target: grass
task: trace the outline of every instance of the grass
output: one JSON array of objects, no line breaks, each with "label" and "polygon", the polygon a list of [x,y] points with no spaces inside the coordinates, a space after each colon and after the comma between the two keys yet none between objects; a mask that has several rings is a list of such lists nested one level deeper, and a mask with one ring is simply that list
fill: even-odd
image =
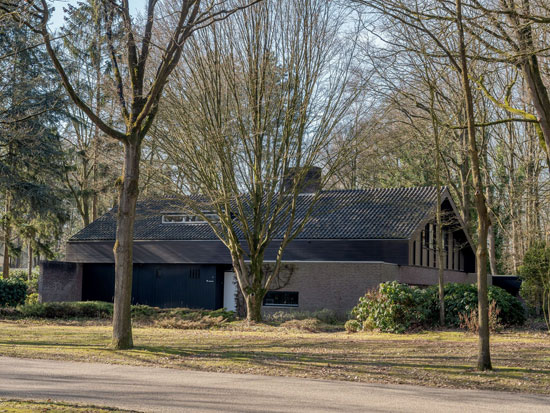
[{"label": "grass", "polygon": [[0,399],[0,413],[33,413],[38,412],[43,413],[47,412],[58,413],[112,413],[132,412],[131,411],[105,407],[67,403],[63,402],[55,402],[50,400],[46,401],[32,401],[10,400],[4,400]]},{"label": "grass", "polygon": [[473,334],[456,331],[435,331],[398,335],[375,333],[348,334],[341,332],[312,333],[295,329],[263,325],[249,327],[240,322],[232,322],[223,329],[211,330],[182,330],[143,326],[134,328],[134,349],[125,351],[108,349],[112,327],[106,322],[10,320],[0,322],[0,355],[16,357],[73,360],[213,371],[370,382],[516,391],[550,394],[550,337],[547,333],[516,330],[493,335],[491,345],[494,370],[489,372],[479,372],[474,369],[477,353],[477,338]]}]

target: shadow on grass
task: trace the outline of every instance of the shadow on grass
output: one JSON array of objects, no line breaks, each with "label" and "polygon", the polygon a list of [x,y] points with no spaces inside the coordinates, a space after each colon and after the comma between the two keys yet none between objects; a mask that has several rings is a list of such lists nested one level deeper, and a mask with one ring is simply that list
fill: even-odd
[{"label": "shadow on grass", "polygon": [[427,340],[364,340],[318,340],[314,337],[299,337],[279,338],[256,336],[249,339],[238,336],[226,338],[199,336],[193,342],[186,339],[167,345],[146,344],[147,339],[136,334],[137,345],[131,350],[116,350],[108,347],[109,337],[100,342],[60,342],[51,337],[46,341],[0,339],[0,345],[9,348],[20,346],[34,348],[37,353],[48,348],[60,348],[59,355],[63,355],[63,349],[67,349],[67,358],[79,358],[87,353],[98,357],[97,361],[144,364],[171,367],[209,369],[223,367],[236,372],[256,371],[262,373],[281,375],[285,374],[314,376],[320,378],[344,378],[349,380],[358,375],[378,380],[403,381],[408,383],[437,381],[462,386],[474,386],[477,380],[489,380],[488,385],[513,390],[513,385],[508,380],[527,382],[541,389],[546,385],[544,376],[549,377],[550,373],[544,354],[521,361],[530,366],[510,367],[518,361],[516,349],[499,353],[495,360],[502,365],[491,372],[481,373],[475,370],[475,345],[468,343],[457,352],[456,343],[450,342],[442,346],[440,342],[434,343]]}]

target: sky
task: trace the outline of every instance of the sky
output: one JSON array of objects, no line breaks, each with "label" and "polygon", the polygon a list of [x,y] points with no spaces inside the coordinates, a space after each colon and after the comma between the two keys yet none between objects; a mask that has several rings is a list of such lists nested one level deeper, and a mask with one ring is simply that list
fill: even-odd
[{"label": "sky", "polygon": [[[76,5],[78,2],[78,0],[56,0],[51,2],[51,3],[55,9],[53,13],[52,12],[50,27],[54,30],[58,28],[62,25],[64,21],[63,16],[64,18],[63,8],[69,4]],[[139,12],[143,11],[146,0],[129,0],[131,14],[135,15]],[[84,1],[86,0],[79,0]]]}]

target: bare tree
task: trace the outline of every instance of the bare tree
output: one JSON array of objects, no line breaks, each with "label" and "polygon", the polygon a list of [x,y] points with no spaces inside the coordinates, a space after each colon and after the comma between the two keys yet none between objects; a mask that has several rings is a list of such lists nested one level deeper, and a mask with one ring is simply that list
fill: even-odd
[{"label": "bare tree", "polygon": [[515,67],[522,75],[526,82],[526,86],[537,117],[512,105],[508,102],[500,102],[502,107],[511,113],[523,115],[527,119],[535,121],[547,154],[549,154],[550,142],[550,96],[544,81],[544,64],[547,47],[544,33],[550,23],[550,16],[548,7],[544,1],[532,0],[470,0],[465,2],[463,7],[469,11],[469,16],[463,18],[465,32],[469,34],[484,46],[485,54],[473,58],[497,62]]},{"label": "bare tree", "polygon": [[[124,159],[122,167],[122,174],[117,183],[119,190],[116,238],[114,249],[115,261],[115,290],[112,347],[121,349],[133,347],[131,323],[131,300],[133,256],[133,230],[136,204],[139,191],[139,178],[142,141],[147,134],[157,114],[160,100],[170,75],[182,57],[184,45],[195,31],[248,6],[248,2],[219,1],[215,3],[198,0],[185,0],[161,3],[165,8],[157,13],[158,0],[147,0],[145,7],[145,16],[143,24],[136,24],[131,14],[128,0],[101,1],[105,21],[100,34],[106,38],[113,69],[117,102],[121,126],[104,119],[103,114],[87,104],[75,86],[59,55],[61,45],[56,46],[49,29],[50,6],[46,0],[24,0],[19,7],[22,12],[16,17],[41,35],[48,54],[59,75],[68,95],[74,103],[106,136],[119,142],[124,147]],[[168,31],[165,39],[156,39],[155,30],[156,25],[161,25]],[[8,13],[17,10],[8,2],[1,2],[0,8]],[[112,31],[116,25],[121,32],[121,43],[117,43]],[[151,59],[152,48],[160,50],[160,60]]]},{"label": "bare tree", "polygon": [[[284,250],[305,225],[319,195],[318,189],[307,195],[301,193],[306,177],[317,172],[314,168],[330,164],[327,158],[337,155],[325,151],[337,127],[356,95],[354,90],[348,89],[354,57],[354,42],[344,39],[345,15],[328,0],[285,0],[262,3],[196,36],[189,44],[189,61],[176,70],[176,80],[167,91],[166,103],[161,110],[165,127],[159,134],[159,139],[174,168],[182,177],[180,188],[184,194],[199,193],[201,198],[185,197],[186,202],[205,220],[230,252],[235,273],[246,304],[248,321],[261,321],[261,309],[264,296],[280,274]],[[275,261],[269,266],[263,265],[267,248],[275,248]],[[321,179],[325,182],[330,178],[337,163],[332,162]]]},{"label": "bare tree", "polygon": [[[469,65],[464,38],[464,30],[462,22],[462,6],[460,0],[457,0],[454,10],[446,2],[440,1],[425,3],[400,1],[357,0],[354,2],[367,6],[368,11],[376,13],[385,17],[388,24],[400,27],[415,32],[420,38],[427,39],[422,45],[430,44],[430,49],[420,48],[415,44],[401,44],[405,52],[426,55],[433,59],[444,60],[459,74],[463,93],[461,101],[464,108],[468,134],[468,156],[471,167],[475,202],[478,218],[476,261],[478,285],[478,297],[480,325],[479,330],[479,344],[478,367],[481,370],[491,369],[489,341],[487,290],[487,235],[489,224],[489,220],[481,171],[476,136],[476,123],[473,96],[470,84],[469,73]],[[451,28],[451,24],[456,24],[458,39],[454,34]]]}]

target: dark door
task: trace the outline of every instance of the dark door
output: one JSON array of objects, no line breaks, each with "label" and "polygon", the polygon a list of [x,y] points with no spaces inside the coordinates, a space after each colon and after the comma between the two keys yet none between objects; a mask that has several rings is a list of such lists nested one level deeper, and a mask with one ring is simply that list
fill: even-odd
[{"label": "dark door", "polygon": [[180,307],[186,307],[186,273],[188,272],[186,266],[178,265],[164,265],[156,267],[155,272],[154,289],[155,293],[154,306],[169,308]]},{"label": "dark door", "polygon": [[189,308],[193,308],[216,309],[216,270],[215,266],[190,266],[187,275],[187,305]]},{"label": "dark door", "polygon": [[82,300],[87,301],[100,301],[113,302],[115,274],[114,264],[83,264]]}]

